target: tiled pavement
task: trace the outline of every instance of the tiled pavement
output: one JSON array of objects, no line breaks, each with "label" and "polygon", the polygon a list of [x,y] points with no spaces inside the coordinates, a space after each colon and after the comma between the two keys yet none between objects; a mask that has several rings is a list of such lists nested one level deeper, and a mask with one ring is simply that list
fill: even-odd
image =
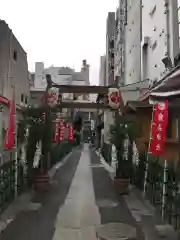
[{"label": "tiled pavement", "polygon": [[110,222],[116,223],[118,222],[127,224],[132,226],[136,228],[137,232],[137,239],[139,240],[144,239],[143,233],[133,217],[132,217],[131,213],[128,208],[127,205],[122,197],[117,195],[114,189],[113,183],[107,172],[103,167],[102,165],[97,165],[101,163],[100,162],[99,157],[93,152],[91,152],[91,162],[93,165],[92,169],[94,188],[95,193],[96,203],[99,208],[99,212],[101,217],[101,223],[103,224],[112,223]]},{"label": "tiled pavement", "polygon": [[73,177],[81,155],[81,150],[78,149],[70,156],[68,160],[57,172],[53,180],[51,188],[49,192],[44,194],[38,195],[33,199],[33,202],[40,203],[41,207],[37,210],[25,210],[21,212],[17,215],[15,220],[11,222],[5,230],[0,236],[0,240],[52,240],[54,232],[54,228],[57,214],[58,210],[64,203],[72,181]]},{"label": "tiled pavement", "polygon": [[[0,236],[0,240],[37,240],[41,239],[46,240],[90,240],[101,239],[105,240],[126,239],[136,239],[141,240],[145,239],[139,223],[135,219],[130,211],[124,198],[117,195],[114,189],[112,181],[107,172],[102,165],[98,156],[93,151],[89,150],[85,143],[84,150],[76,149],[66,162],[66,163],[59,168],[53,180],[51,188],[49,192],[41,195],[37,195],[30,204],[30,207],[24,211],[21,211]],[[123,238],[123,235],[128,235],[130,238]],[[40,205],[32,205],[37,202]],[[99,233],[99,239],[97,236]]]}]

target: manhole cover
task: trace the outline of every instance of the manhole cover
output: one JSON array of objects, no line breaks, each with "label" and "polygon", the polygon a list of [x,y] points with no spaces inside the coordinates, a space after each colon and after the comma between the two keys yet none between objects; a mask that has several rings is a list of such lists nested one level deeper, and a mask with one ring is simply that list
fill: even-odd
[{"label": "manhole cover", "polygon": [[98,200],[97,202],[97,206],[100,207],[106,207],[110,208],[113,207],[117,207],[118,206],[118,202],[116,202],[109,200],[105,199],[103,200]]},{"label": "manhole cover", "polygon": [[102,225],[102,226],[98,228],[97,233],[97,237],[98,235],[99,240],[136,240],[136,229],[133,227],[129,225],[121,223],[107,223],[109,224]]}]

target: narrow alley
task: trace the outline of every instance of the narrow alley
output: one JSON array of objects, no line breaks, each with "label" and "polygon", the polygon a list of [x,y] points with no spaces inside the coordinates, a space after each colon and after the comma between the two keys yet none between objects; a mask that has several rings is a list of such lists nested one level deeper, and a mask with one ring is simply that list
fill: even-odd
[{"label": "narrow alley", "polygon": [[47,240],[71,240],[116,239],[144,239],[143,234],[141,229],[132,216],[123,198],[116,195],[112,181],[107,172],[102,165],[98,156],[85,144],[82,150],[78,149],[74,150],[65,163],[58,170],[53,179],[49,192],[36,195],[30,202],[27,208],[20,212],[13,221],[12,220],[2,233],[0,237],[1,240],[7,240],[11,239],[18,240],[36,240],[40,239]]}]

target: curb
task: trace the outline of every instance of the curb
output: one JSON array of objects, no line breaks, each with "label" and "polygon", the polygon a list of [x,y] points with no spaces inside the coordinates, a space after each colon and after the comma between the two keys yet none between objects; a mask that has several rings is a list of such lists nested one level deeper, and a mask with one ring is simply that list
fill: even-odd
[{"label": "curb", "polygon": [[49,174],[50,180],[51,180],[57,172],[59,168],[63,166],[71,155],[74,154],[72,153],[80,147],[78,146],[74,148],[73,148],[71,152],[66,155],[61,161],[56,164],[48,171],[48,176]]},{"label": "curb", "polygon": [[48,174],[50,178],[50,181],[52,179],[57,172],[60,167],[64,165],[70,156],[72,155],[73,151],[71,152],[64,157],[61,162],[60,162],[56,164],[49,170]]}]

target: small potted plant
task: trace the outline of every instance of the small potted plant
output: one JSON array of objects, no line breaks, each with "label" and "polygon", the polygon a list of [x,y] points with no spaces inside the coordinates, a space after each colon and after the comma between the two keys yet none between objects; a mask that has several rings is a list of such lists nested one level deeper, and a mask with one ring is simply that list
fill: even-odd
[{"label": "small potted plant", "polygon": [[[111,143],[115,146],[116,149],[117,163],[116,171],[114,179],[114,184],[117,190],[120,194],[127,194],[129,190],[130,179],[133,167],[132,164],[132,157],[130,157],[134,135],[134,129],[133,124],[132,122],[127,120],[124,116],[117,116],[113,125],[111,125],[110,130],[110,139]],[[125,141],[128,142],[127,149],[128,152],[126,156],[125,154]]]}]

